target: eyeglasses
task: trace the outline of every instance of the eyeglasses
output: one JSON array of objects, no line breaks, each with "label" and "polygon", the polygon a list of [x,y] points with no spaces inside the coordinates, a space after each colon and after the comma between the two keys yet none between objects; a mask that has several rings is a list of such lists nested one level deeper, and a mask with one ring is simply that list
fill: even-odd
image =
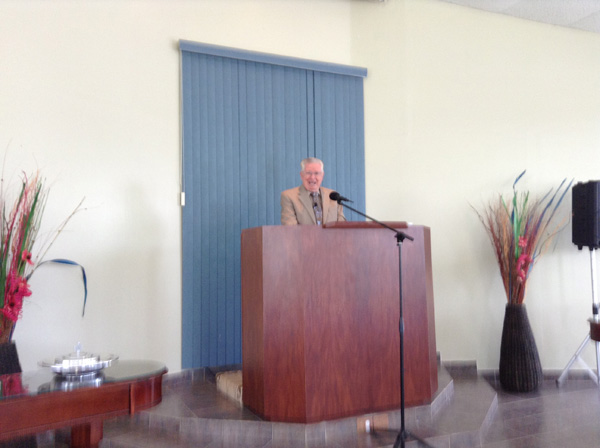
[{"label": "eyeglasses", "polygon": [[308,177],[313,176],[318,177],[323,175],[323,172],[309,172],[305,171],[304,174]]}]

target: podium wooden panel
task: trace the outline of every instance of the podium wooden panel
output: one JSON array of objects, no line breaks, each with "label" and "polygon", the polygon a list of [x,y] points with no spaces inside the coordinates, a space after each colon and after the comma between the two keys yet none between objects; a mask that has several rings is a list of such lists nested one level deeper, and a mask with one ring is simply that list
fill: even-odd
[{"label": "podium wooden panel", "polygon": [[[307,423],[400,408],[400,382],[398,250],[394,233],[373,223],[337,223],[325,228],[314,226],[267,226],[243,230],[241,238],[242,284],[242,328],[243,404],[266,420]],[[433,297],[429,227],[411,226],[402,230],[415,239],[402,244],[405,336],[405,404],[409,406],[428,403],[437,389],[437,360],[435,340]],[[393,223],[395,228],[403,227],[401,223]]]}]

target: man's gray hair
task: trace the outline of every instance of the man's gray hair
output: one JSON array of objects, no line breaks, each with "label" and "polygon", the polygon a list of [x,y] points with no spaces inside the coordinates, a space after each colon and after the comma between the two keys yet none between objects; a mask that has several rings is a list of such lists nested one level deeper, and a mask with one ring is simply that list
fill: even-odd
[{"label": "man's gray hair", "polygon": [[306,158],[301,161],[301,171],[305,172],[304,171],[307,164],[318,163],[320,164],[322,170],[324,171],[324,165],[322,161],[320,159],[312,157],[308,157],[310,158]]}]

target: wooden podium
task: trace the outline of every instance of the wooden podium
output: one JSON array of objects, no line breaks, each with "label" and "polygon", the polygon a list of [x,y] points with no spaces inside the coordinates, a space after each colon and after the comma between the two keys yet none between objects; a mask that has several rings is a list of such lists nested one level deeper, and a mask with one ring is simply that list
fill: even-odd
[{"label": "wooden podium", "polygon": [[[266,420],[273,421],[307,423],[400,408],[399,280],[398,249],[394,233],[373,223],[349,222],[317,226],[267,226],[242,230],[241,239],[242,287],[242,330],[243,404]],[[413,237],[415,241],[405,240],[402,246],[402,257],[405,335],[405,402],[407,406],[429,403],[437,388],[437,363],[429,227],[407,226],[403,223],[385,223]]]}]

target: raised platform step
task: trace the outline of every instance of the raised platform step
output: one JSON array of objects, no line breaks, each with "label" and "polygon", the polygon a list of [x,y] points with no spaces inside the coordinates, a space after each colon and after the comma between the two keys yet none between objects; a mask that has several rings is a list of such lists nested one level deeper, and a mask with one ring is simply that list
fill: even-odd
[{"label": "raised platform step", "polygon": [[[108,448],[125,448],[142,446],[140,440],[146,441],[143,446],[204,447],[228,447],[305,448],[392,447],[401,425],[401,411],[397,410],[311,424],[294,424],[263,421],[234,400],[219,392],[215,383],[209,378],[199,378],[193,376],[180,381],[166,381],[163,390],[163,402],[157,407],[141,413],[133,418],[120,418],[105,424],[105,435],[101,446]],[[438,373],[439,390],[430,405],[407,408],[405,412],[406,429],[436,448],[459,448],[480,447],[497,408],[497,394],[485,380],[475,378],[467,380],[454,381],[443,367]],[[417,442],[408,440],[405,446],[416,447]]]}]

